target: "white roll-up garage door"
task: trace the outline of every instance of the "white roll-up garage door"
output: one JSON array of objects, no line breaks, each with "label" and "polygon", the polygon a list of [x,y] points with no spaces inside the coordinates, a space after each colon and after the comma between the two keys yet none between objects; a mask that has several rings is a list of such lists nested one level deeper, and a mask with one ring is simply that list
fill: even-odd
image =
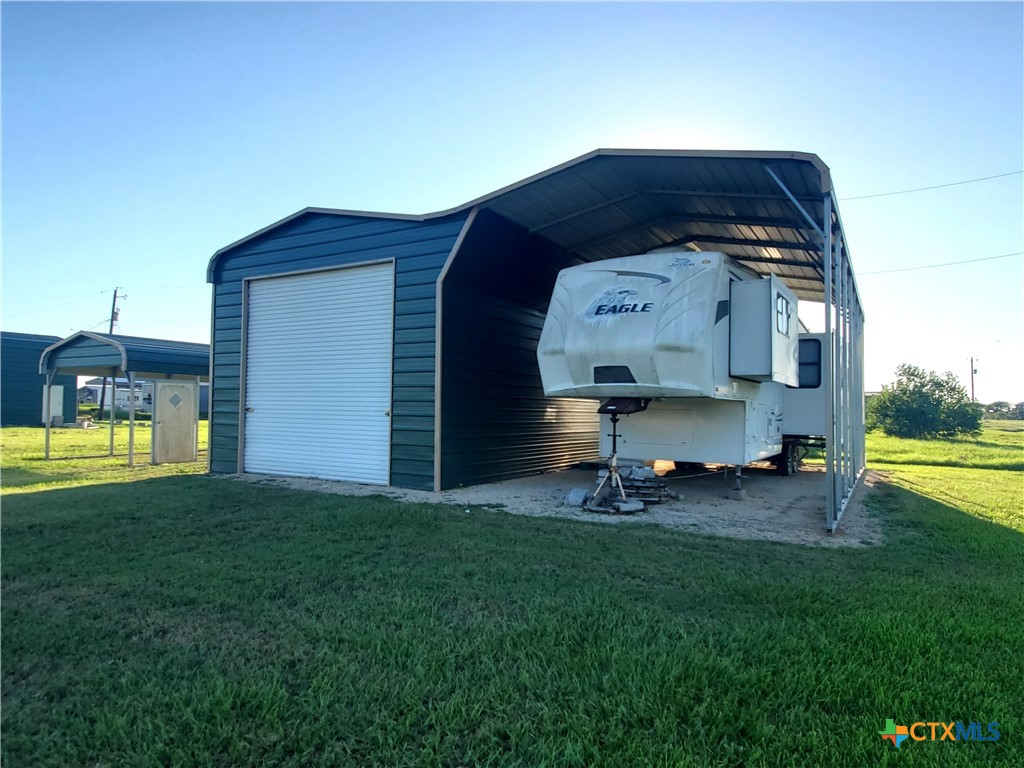
[{"label": "white roll-up garage door", "polygon": [[249,281],[248,292],[245,376],[244,471],[255,473],[315,477],[380,484],[389,482],[389,459],[394,290],[394,264],[389,263]]}]

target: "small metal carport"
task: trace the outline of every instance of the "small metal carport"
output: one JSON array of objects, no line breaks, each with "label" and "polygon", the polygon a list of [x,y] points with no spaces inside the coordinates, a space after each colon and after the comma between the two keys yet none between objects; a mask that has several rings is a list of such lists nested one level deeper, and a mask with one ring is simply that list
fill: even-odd
[{"label": "small metal carport", "polygon": [[[40,373],[45,375],[47,388],[52,384],[54,377],[58,375],[126,377],[133,391],[137,377],[158,380],[185,380],[199,382],[209,380],[210,348],[205,344],[80,331],[47,347],[42,353],[39,364]],[[129,401],[129,437],[128,466],[134,465],[135,405],[133,397]],[[114,422],[112,401],[108,456],[114,456]],[[50,459],[50,425],[47,413],[45,445],[45,459]],[[198,413],[198,397],[195,405]]]}]

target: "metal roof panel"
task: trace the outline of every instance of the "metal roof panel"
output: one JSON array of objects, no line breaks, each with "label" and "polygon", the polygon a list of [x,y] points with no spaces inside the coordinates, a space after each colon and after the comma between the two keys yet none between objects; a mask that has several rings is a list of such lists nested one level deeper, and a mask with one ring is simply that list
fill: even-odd
[{"label": "metal roof panel", "polygon": [[70,374],[86,375],[90,374],[105,375],[113,366],[126,373],[132,371],[153,376],[180,376],[209,378],[209,345],[198,343],[80,331],[47,347],[40,356],[40,372],[61,371]]},{"label": "metal roof panel", "polygon": [[815,154],[793,152],[599,149],[449,210],[418,216],[309,208],[215,253],[211,260],[209,279],[214,280],[214,263],[242,243],[305,214],[405,219],[419,222],[483,207],[517,224],[577,258],[587,260],[623,256],[677,243],[721,251],[744,260],[756,272],[800,279],[799,297],[824,301],[824,265],[820,230],[824,225],[826,198],[833,212],[830,223],[835,236],[845,239],[835,206],[829,169]]}]

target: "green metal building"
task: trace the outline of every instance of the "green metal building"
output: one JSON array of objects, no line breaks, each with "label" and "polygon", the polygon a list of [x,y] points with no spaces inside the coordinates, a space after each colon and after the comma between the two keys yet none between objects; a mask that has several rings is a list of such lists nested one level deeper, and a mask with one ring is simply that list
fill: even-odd
[{"label": "green metal building", "polygon": [[[17,333],[4,331],[0,333],[0,420],[4,426],[43,426],[43,395],[46,378],[39,370],[40,355],[46,347],[58,341],[60,337],[34,334]],[[77,380],[75,376],[66,375],[55,378],[53,386],[52,415],[60,417],[64,423],[74,423],[77,415]]]},{"label": "green metal building", "polygon": [[[557,271],[567,266],[679,244],[726,252],[763,274],[778,274],[802,300],[844,302],[849,317],[861,312],[827,167],[811,154],[664,150],[599,150],[450,210],[419,216],[308,208],[219,250],[210,261],[207,278],[213,287],[210,471],[308,476],[439,490],[558,469],[598,457],[596,402],[545,398],[536,361],[536,349]],[[837,454],[837,469],[852,487],[859,459]],[[858,416],[853,412],[841,427],[852,435]],[[851,383],[857,373],[840,361]],[[854,440],[834,439],[834,445],[856,445]]]}]

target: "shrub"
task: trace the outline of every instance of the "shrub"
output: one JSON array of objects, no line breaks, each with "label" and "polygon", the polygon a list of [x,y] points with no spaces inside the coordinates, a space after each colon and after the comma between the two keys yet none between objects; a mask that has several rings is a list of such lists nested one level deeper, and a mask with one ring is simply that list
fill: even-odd
[{"label": "shrub", "polygon": [[942,376],[908,364],[898,366],[896,383],[886,387],[868,403],[867,423],[869,428],[880,428],[888,435],[907,438],[947,438],[965,434],[970,435],[981,433],[982,407],[971,401],[965,389],[951,372]]}]

